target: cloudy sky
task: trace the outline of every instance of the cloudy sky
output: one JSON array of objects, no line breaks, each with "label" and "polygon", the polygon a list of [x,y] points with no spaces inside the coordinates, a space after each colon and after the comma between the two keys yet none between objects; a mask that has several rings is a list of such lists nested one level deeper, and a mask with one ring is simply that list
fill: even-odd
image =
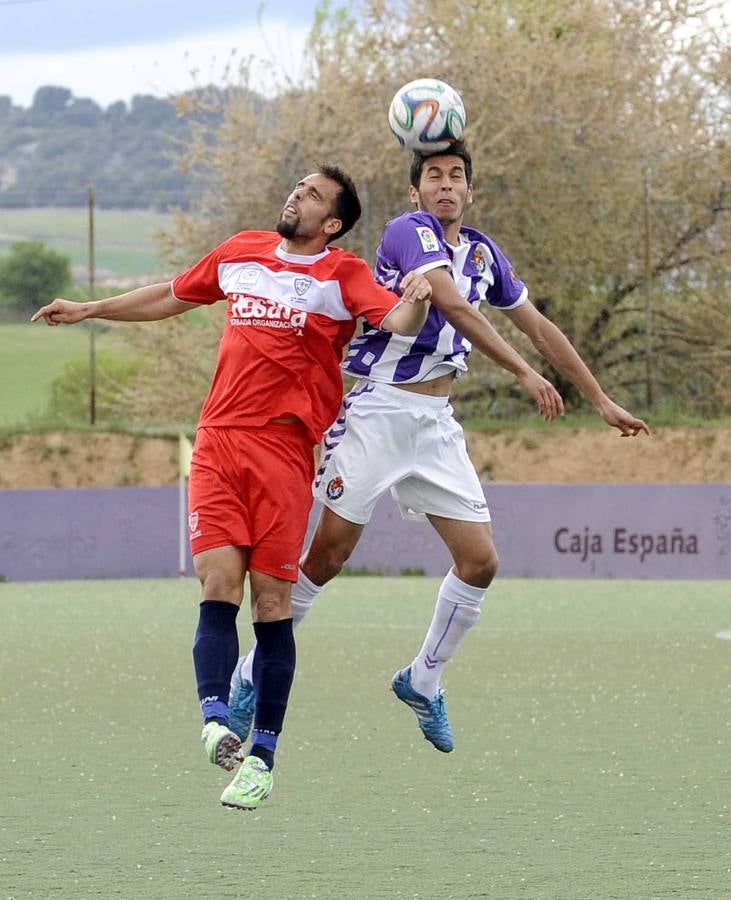
[{"label": "cloudy sky", "polygon": [[[117,100],[128,100],[135,94],[144,93],[162,96],[219,80],[234,51],[239,59],[251,54],[262,57],[267,46],[279,58],[282,73],[296,77],[306,36],[312,22],[316,0],[210,0],[4,0],[0,0],[0,95],[10,95],[15,105],[30,106],[36,88],[49,84],[67,87],[78,97],[91,97],[104,107]],[[256,79],[260,88],[271,84],[271,66],[256,64]]]}]

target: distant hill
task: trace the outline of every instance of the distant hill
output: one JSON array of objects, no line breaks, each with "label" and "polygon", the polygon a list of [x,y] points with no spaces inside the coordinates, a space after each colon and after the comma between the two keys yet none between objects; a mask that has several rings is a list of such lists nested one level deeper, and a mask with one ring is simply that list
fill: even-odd
[{"label": "distant hill", "polygon": [[13,106],[10,96],[0,96],[0,207],[82,207],[87,201],[87,187],[90,181],[95,182],[98,205],[104,207],[164,210],[176,205],[186,207],[192,184],[171,161],[175,142],[187,139],[189,121],[178,116],[170,101],[146,95],[135,96],[129,106],[121,100],[104,109],[88,98],[75,98],[66,87],[47,86],[37,89],[30,109]]}]

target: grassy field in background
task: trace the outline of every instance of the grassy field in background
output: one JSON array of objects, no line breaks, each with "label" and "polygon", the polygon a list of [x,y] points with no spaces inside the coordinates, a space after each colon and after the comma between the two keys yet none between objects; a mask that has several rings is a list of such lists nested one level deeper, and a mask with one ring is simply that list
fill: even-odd
[{"label": "grassy field in background", "polygon": [[[437,753],[420,737],[413,715],[386,690],[391,673],[418,650],[438,582],[427,579],[342,578],[331,587],[298,635],[298,670],[275,775],[275,792],[258,813],[238,813],[221,808],[217,798],[228,777],[204,761],[190,657],[198,590],[193,580],[0,584],[0,676],[2,816],[0,820],[1,897],[246,898],[489,898],[495,900],[720,899],[730,884],[729,828],[731,701],[731,643],[715,638],[715,631],[731,627],[727,583],[503,581],[494,586],[482,618],[444,678],[457,749],[450,756]],[[248,644],[248,615],[240,615],[240,633]]]},{"label": "grassy field in background", "polygon": [[[47,407],[52,382],[61,372],[66,361],[75,356],[89,352],[89,333],[86,327],[59,327],[51,329],[43,323],[29,324],[0,323],[0,382],[3,386],[2,402],[0,406],[0,428],[10,428],[23,425],[32,417],[40,416]],[[97,327],[96,350],[121,346],[120,338],[112,331],[101,329]]]},{"label": "grassy field in background", "polygon": [[[159,257],[155,237],[156,232],[170,226],[171,218],[168,214],[145,210],[113,210],[97,209],[96,214],[96,264],[99,281],[113,276],[127,277],[162,274],[166,271]],[[0,253],[7,252],[13,243],[24,240],[39,240],[70,258],[72,266],[88,267],[88,211],[84,208],[31,208],[27,209],[0,209]]]}]

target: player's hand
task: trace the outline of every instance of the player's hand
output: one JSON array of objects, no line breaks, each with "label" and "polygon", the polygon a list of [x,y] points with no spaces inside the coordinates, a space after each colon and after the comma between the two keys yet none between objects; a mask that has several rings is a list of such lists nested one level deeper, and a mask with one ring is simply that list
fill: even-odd
[{"label": "player's hand", "polygon": [[88,317],[88,307],[86,303],[81,303],[70,301],[60,298],[56,298],[49,304],[39,309],[31,318],[30,322],[35,322],[43,318],[49,326],[55,326],[61,324],[73,324],[81,321]]},{"label": "player's hand", "polygon": [[424,275],[411,271],[405,275],[401,282],[399,287],[402,292],[402,299],[406,302],[423,302],[431,299],[432,291],[431,285]]},{"label": "player's hand", "polygon": [[562,398],[553,385],[532,368],[529,368],[518,376],[518,381],[536,402],[541,416],[548,422],[554,421],[555,417],[564,415],[564,407]]},{"label": "player's hand", "polygon": [[635,436],[642,432],[649,436],[651,433],[649,427],[643,420],[635,417],[630,413],[607,397],[602,403],[597,406],[597,410],[607,424],[618,429],[621,433],[621,437]]}]

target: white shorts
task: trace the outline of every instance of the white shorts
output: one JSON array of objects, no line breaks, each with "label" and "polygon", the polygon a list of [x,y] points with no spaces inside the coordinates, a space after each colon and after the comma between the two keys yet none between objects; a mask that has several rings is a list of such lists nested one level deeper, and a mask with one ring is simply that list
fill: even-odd
[{"label": "white shorts", "polygon": [[425,514],[469,522],[490,522],[490,515],[478,476],[467,454],[463,431],[455,418],[448,398],[418,394],[382,383],[360,381],[344,398],[340,415],[323,440],[320,466],[316,475],[313,489],[314,497],[347,521],[365,525],[370,519],[377,501],[389,488],[404,518],[424,519]]}]

